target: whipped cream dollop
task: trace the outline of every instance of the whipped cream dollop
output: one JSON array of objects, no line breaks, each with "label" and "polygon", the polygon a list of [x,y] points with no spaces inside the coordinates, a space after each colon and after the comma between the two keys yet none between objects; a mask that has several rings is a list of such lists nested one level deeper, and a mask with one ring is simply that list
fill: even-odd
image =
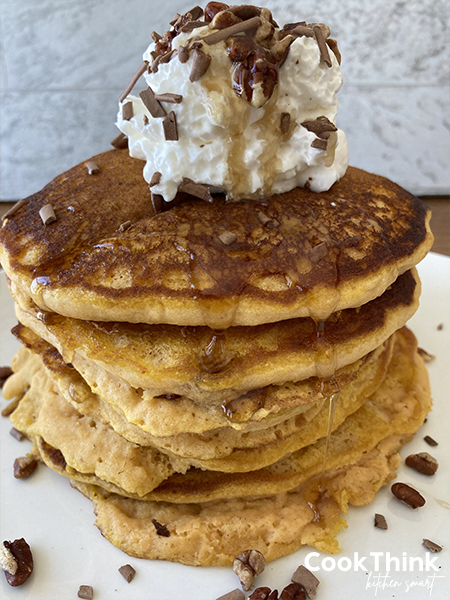
[{"label": "whipped cream dollop", "polygon": [[[180,31],[170,41],[169,60],[161,60],[161,43],[158,39],[150,44],[143,57],[150,67],[143,73],[150,92],[158,97],[157,104],[165,110],[156,118],[141,95],[129,93],[120,104],[116,126],[127,136],[130,156],[146,161],[143,178],[151,185],[152,194],[161,196],[167,202],[172,201],[185,181],[206,185],[212,191],[225,191],[228,199],[260,198],[288,191],[298,186],[306,186],[316,192],[326,191],[345,174],[348,164],[348,149],[345,134],[335,126],[338,107],[337,94],[342,84],[342,75],[336,53],[327,47],[326,61],[318,39],[326,26],[299,24],[293,34],[277,26],[269,13],[270,20],[260,17],[260,25],[249,42],[250,32],[243,31],[211,44],[210,35],[221,30],[217,17],[210,23],[199,23],[190,31]],[[201,55],[204,74],[192,76],[197,53]],[[240,54],[242,38],[246,38],[248,57],[241,61],[231,60]],[[262,65],[262,77],[251,76],[249,65],[253,58],[253,65]],[[278,51],[278,65],[268,53],[267,47]],[[172,122],[172,134],[167,134],[167,119]],[[258,36],[258,32],[269,24],[271,30]],[[172,94],[178,101],[165,101]]]}]

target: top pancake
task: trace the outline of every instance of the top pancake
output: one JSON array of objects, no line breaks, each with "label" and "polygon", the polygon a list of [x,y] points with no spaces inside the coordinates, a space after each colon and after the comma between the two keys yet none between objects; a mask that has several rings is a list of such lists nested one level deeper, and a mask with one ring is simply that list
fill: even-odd
[{"label": "top pancake", "polygon": [[[20,209],[5,221],[0,232],[0,259],[9,278],[42,309],[81,319],[186,325],[205,325],[218,329],[236,325],[253,325],[306,316],[321,320],[338,310],[359,306],[382,294],[398,276],[419,262],[431,247],[432,235],[428,225],[430,214],[421,201],[387,179],[353,168],[327,192],[319,194],[300,188],[259,201],[226,202],[220,195],[211,204],[191,198],[168,211],[155,216],[150,199],[150,191],[142,176],[142,162],[129,157],[127,151],[113,150],[94,157],[100,172],[91,176],[83,163],[56,178],[40,192],[28,198]],[[44,227],[38,209],[51,203],[58,220]],[[218,236],[229,231],[237,238],[227,246]],[[120,225],[128,221],[132,225],[120,233]]]}]

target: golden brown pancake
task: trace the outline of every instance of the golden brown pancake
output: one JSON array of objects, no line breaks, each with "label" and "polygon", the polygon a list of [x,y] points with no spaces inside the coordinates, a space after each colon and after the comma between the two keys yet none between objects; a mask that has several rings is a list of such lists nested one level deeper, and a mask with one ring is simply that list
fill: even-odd
[{"label": "golden brown pancake", "polygon": [[[376,360],[365,364],[354,379],[340,391],[339,398],[335,398],[333,423],[329,423],[329,402],[325,403],[323,398],[304,413],[292,417],[288,414],[285,419],[274,424],[271,418],[267,420],[265,428],[252,432],[240,432],[230,428],[213,430],[199,435],[187,433],[169,437],[158,437],[147,434],[135,426],[128,425],[125,419],[108,419],[111,415],[100,404],[101,400],[90,392],[83,394],[82,384],[74,369],[66,368],[52,371],[53,387],[44,369],[36,370],[35,363],[42,361],[38,356],[21,349],[13,363],[17,373],[5,391],[7,395],[16,378],[23,380],[21,392],[26,392],[12,418],[17,429],[31,435],[43,437],[45,441],[62,451],[65,456],[67,447],[73,456],[75,443],[75,453],[90,452],[94,447],[96,457],[102,445],[91,438],[100,436],[112,440],[109,445],[120,447],[124,442],[123,436],[134,444],[138,440],[142,457],[146,457],[146,447],[151,446],[170,456],[173,464],[181,465],[178,469],[184,471],[191,466],[228,472],[252,470],[266,466],[289,453],[307,445],[326,435],[329,427],[334,430],[353,412],[358,409],[381,384],[388,368],[392,349],[390,343]],[[145,464],[157,462],[154,453],[150,452]],[[79,439],[87,441],[87,448],[82,451]],[[80,458],[80,464],[85,465],[92,461]],[[75,467],[75,462],[66,458],[71,467]],[[44,359],[48,364],[48,352]],[[113,429],[122,435],[117,435]]]},{"label": "golden brown pancake", "polygon": [[[12,331],[25,346],[40,357],[54,383],[66,399],[77,411],[109,423],[119,433],[131,441],[140,445],[158,445],[154,437],[164,438],[170,436],[178,438],[179,434],[191,434],[184,437],[189,446],[194,445],[193,440],[202,440],[200,451],[204,458],[205,445],[213,445],[213,440],[196,434],[213,434],[228,429],[231,438],[234,430],[247,433],[271,428],[296,416],[296,427],[312,420],[332,392],[338,389],[342,390],[342,396],[349,395],[349,390],[345,391],[351,383],[353,392],[360,397],[362,389],[375,379],[376,385],[380,384],[391,358],[394,336],[368,355],[346,367],[339,369],[329,383],[322,382],[316,378],[253,390],[224,407],[208,410],[183,397],[175,398],[171,396],[155,398],[144,392],[129,395],[123,385],[116,389],[113,384],[104,387],[98,380],[89,387],[75,367],[66,365],[58,351],[27,328],[19,324]],[[15,369],[26,373],[35,371],[35,360],[30,356],[21,354],[25,359],[26,366],[15,359]],[[242,445],[245,435],[239,438],[238,446]],[[8,381],[7,390],[16,377]]]},{"label": "golden brown pancake", "polygon": [[[260,551],[268,562],[293,552],[304,545],[314,546],[324,552],[334,553],[340,550],[336,535],[346,524],[342,514],[347,514],[348,504],[361,505],[370,503],[379,489],[395,477],[395,471],[402,461],[398,452],[411,436],[393,435],[384,440],[353,464],[325,472],[320,478],[312,478],[297,490],[260,498],[240,498],[191,504],[175,504],[167,502],[147,502],[131,499],[109,492],[95,485],[72,481],[72,485],[93,501],[97,526],[104,537],[130,555],[143,558],[175,561],[190,565],[215,566],[231,565],[238,554],[249,548]],[[166,526],[170,537],[158,535],[154,521]]]},{"label": "golden brown pancake", "polygon": [[[202,472],[193,468],[181,477],[175,474],[155,489],[146,499],[173,502],[192,502],[254,495],[258,489],[270,494],[294,488],[315,474],[320,473],[326,455],[326,467],[333,468],[355,462],[384,438],[393,434],[413,435],[423,423],[432,403],[427,371],[422,359],[418,354],[415,336],[405,327],[396,337],[396,348],[386,376],[381,385],[356,412],[350,415],[330,436],[328,452],[326,452],[327,440],[325,436],[313,444],[292,453],[266,468],[248,473],[220,473],[212,471]],[[239,458],[244,459],[244,451]]]},{"label": "golden brown pancake", "polygon": [[220,405],[236,399],[249,391],[275,384],[300,381],[316,376],[323,378],[332,377],[336,370],[353,363],[378,347],[396,330],[404,325],[418,307],[420,284],[416,270],[412,269],[400,276],[384,294],[359,308],[342,310],[332,314],[328,320],[318,325],[311,318],[300,318],[252,327],[232,327],[220,333],[205,327],[187,327],[82,321],[40,311],[32,304],[24,302],[15,285],[10,286],[20,304],[16,310],[19,321],[57,348],[66,362],[72,363],[92,386],[103,376],[104,371],[115,380],[117,388],[142,388],[155,396],[176,394],[185,396],[205,406]]},{"label": "golden brown pancake", "polygon": [[[387,179],[350,167],[345,176],[328,191],[319,194],[300,188],[259,201],[226,202],[220,195],[210,204],[192,198],[159,215],[153,215],[148,187],[142,178],[142,162],[129,157],[126,150],[106,152],[93,158],[101,171],[92,177],[83,163],[61,175],[39,192],[28,198],[22,207],[3,223],[0,233],[0,259],[9,278],[43,310],[81,319],[208,326],[221,329],[234,325],[253,325],[306,316],[324,320],[334,311],[362,305],[382,294],[401,274],[419,262],[431,247],[432,237],[428,224],[430,213],[419,200]],[[47,203],[53,206],[58,220],[44,227],[38,210]],[[225,230],[234,233],[237,239],[227,246],[219,237]],[[120,226],[129,221],[132,227],[120,232]]]},{"label": "golden brown pancake", "polygon": [[[127,441],[98,419],[81,415],[57,392],[43,370],[36,371],[31,381],[27,376],[27,364],[21,365],[26,384],[30,386],[10,418],[14,426],[35,441],[35,450],[43,461],[56,471],[84,482],[93,483],[127,496],[176,502],[201,502],[207,500],[271,494],[292,489],[320,472],[326,459],[327,468],[342,466],[359,458],[386,436],[394,434],[413,434],[422,423],[431,405],[427,375],[423,362],[417,354],[415,337],[407,330],[396,333],[393,358],[381,383],[354,414],[341,416],[340,398],[337,401],[331,436],[327,437],[327,422],[318,435],[313,421],[308,425],[304,434],[313,436],[309,444],[287,444],[282,446],[283,454],[279,454],[279,444],[264,444],[262,449],[247,450],[239,448],[231,457],[236,471],[248,471],[243,473],[206,472],[197,468],[186,471],[190,462],[182,461],[176,462],[152,448],[138,446]],[[242,467],[259,451],[264,455],[269,451],[273,464],[251,471]],[[171,474],[180,469],[182,474]],[[356,395],[350,392],[350,400]]]}]

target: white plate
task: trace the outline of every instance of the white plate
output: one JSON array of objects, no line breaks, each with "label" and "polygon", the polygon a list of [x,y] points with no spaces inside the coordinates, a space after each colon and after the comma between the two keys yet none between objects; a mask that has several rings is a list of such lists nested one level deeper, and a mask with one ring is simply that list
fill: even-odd
[{"label": "white plate", "polygon": [[[350,508],[348,528],[338,536],[344,551],[333,557],[336,561],[344,557],[353,560],[351,570],[320,570],[315,573],[321,581],[316,600],[365,600],[371,598],[382,600],[394,598],[449,600],[450,593],[450,510],[443,507],[438,500],[450,503],[450,258],[431,253],[419,266],[423,289],[420,309],[410,323],[420,345],[437,358],[428,365],[435,407],[427,422],[402,452],[404,457],[412,452],[428,451],[438,459],[440,465],[436,476],[426,477],[402,465],[397,478],[412,484],[422,491],[428,501],[422,509],[413,510],[393,498],[388,487],[381,490],[369,507]],[[22,588],[10,588],[0,573],[0,597],[6,600],[76,600],[79,585],[93,585],[96,600],[212,600],[240,586],[231,568],[212,568],[190,567],[166,562],[141,560],[128,557],[104,539],[93,525],[94,517],[91,502],[70,487],[69,481],[42,466],[28,479],[15,481],[12,471],[13,460],[29,451],[29,441],[19,442],[8,434],[11,427],[8,419],[0,418],[0,474],[1,494],[0,541],[24,537],[32,547],[35,563],[35,573]],[[15,321],[12,301],[2,274],[0,281],[0,365],[8,365],[19,345],[9,332]],[[304,548],[293,554],[269,564],[256,583],[280,590],[288,584],[294,571],[314,549]],[[116,570],[127,562],[133,565],[137,574],[129,585]],[[424,537],[446,546],[440,554],[432,554],[421,545]],[[374,512],[385,514],[389,525],[388,532],[373,527]],[[422,558],[425,570],[419,571],[417,561],[413,572],[403,570],[403,559]],[[427,433],[440,443],[432,449],[422,440]],[[391,562],[389,576],[386,567],[387,552],[399,562],[399,571],[395,571],[396,561]],[[310,557],[312,566],[320,566],[325,554]],[[363,559],[362,568],[355,571],[354,552]],[[426,570],[426,555],[434,559],[435,572],[431,566]],[[382,553],[377,569],[374,552]],[[347,559],[339,563],[344,569],[351,565]],[[324,568],[333,564],[325,562]]]}]

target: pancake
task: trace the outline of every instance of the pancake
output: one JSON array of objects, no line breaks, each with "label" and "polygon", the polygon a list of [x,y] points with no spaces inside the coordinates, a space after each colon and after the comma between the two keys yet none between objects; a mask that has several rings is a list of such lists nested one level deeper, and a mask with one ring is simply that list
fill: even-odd
[{"label": "pancake", "polygon": [[19,321],[57,348],[66,362],[73,364],[92,385],[100,378],[103,370],[116,379],[116,387],[143,388],[153,395],[178,394],[209,406],[216,402],[216,406],[235,399],[249,391],[275,384],[281,385],[288,381],[299,381],[315,376],[322,378],[332,377],[338,369],[356,361],[375,349],[410,318],[418,307],[420,284],[416,270],[412,269],[400,276],[384,294],[359,308],[343,310],[335,313],[326,321],[318,325],[308,317],[252,327],[231,327],[221,334],[206,327],[182,328],[177,326],[90,322],[39,311],[35,304],[26,304],[16,286],[12,283],[11,290],[19,304],[16,309]]},{"label": "pancake", "polygon": [[[14,362],[14,367],[17,371],[10,385],[17,390],[16,378],[22,381],[20,392],[26,392],[11,419],[15,427],[30,437],[39,437],[55,451],[61,452],[70,468],[69,473],[76,469],[90,473],[95,462],[109,444],[114,461],[110,467],[113,473],[117,467],[115,455],[122,448],[125,456],[130,454],[124,438],[113,432],[111,427],[105,427],[104,413],[93,395],[81,405],[70,400],[83,394],[77,392],[81,383],[71,374],[75,371],[64,366],[66,371],[65,383],[60,383],[61,377],[56,377],[56,386],[51,383],[43,368],[37,369],[34,364],[41,359],[21,349]],[[248,433],[220,429],[198,436],[191,433],[167,438],[160,438],[141,434],[140,439],[152,447],[146,454],[146,447],[140,446],[139,453],[143,461],[143,467],[147,472],[154,461],[157,465],[161,460],[153,447],[170,455],[172,464],[178,464],[181,473],[191,466],[228,472],[254,470],[282,458],[285,454],[305,446],[326,434],[328,429],[328,404],[320,403],[299,417],[289,418],[275,426],[270,419],[264,430]],[[380,360],[361,371],[361,375],[342,390],[336,403],[333,424],[333,430],[350,414],[355,411],[380,384],[384,377],[391,354],[391,344],[380,355]],[[136,427],[126,426],[126,421],[122,420],[118,428],[137,437]],[[101,461],[103,471],[110,458],[108,452]],[[64,390],[65,398],[58,392],[58,386]],[[7,385],[5,395],[10,395],[10,389]],[[99,436],[103,439],[101,444],[96,440]],[[34,374],[30,380],[28,373]]]},{"label": "pancake", "polygon": [[356,412],[352,414],[330,435],[328,449],[326,437],[320,438],[317,442],[290,454],[267,468],[249,473],[231,473],[223,474],[211,471],[203,472],[191,469],[182,478],[174,474],[148,496],[147,500],[190,502],[246,496],[258,493],[273,494],[298,486],[308,478],[321,472],[326,458],[326,468],[340,467],[356,461],[386,436],[398,434],[411,436],[419,429],[431,407],[430,389],[426,367],[418,354],[415,338],[405,327],[396,338],[396,348],[385,379],[379,388]]},{"label": "pancake", "polygon": [[[39,354],[53,381],[65,398],[75,409],[83,414],[98,418],[109,424],[119,433],[131,441],[143,445],[151,445],[155,443],[154,437],[177,436],[182,433],[194,434],[227,428],[241,432],[257,431],[271,427],[299,415],[307,422],[315,416],[335,386],[342,390],[343,397],[348,394],[347,386],[358,377],[358,381],[351,389],[360,397],[359,388],[372,381],[381,382],[392,354],[393,336],[367,356],[337,371],[333,378],[333,384],[322,382],[314,378],[299,382],[253,390],[229,405],[226,414],[222,406],[215,412],[206,410],[198,406],[190,399],[169,397],[153,398],[145,390],[140,394],[136,393],[130,398],[123,387],[105,386],[97,378],[90,388],[74,366],[67,366],[58,351],[27,328],[19,324],[12,331],[21,342],[34,353]],[[20,356],[26,360],[26,364],[19,364],[19,357],[15,360],[15,368],[18,372],[8,384],[7,389],[18,376],[22,381],[22,387],[27,385],[27,373],[36,371],[34,365],[40,362],[29,354]],[[114,400],[110,399],[110,393],[114,393]],[[25,382],[21,373],[25,373]]]},{"label": "pancake", "polygon": [[[142,162],[129,157],[125,151],[109,151],[93,158],[101,171],[94,177],[82,163],[58,177],[40,192],[28,198],[14,215],[5,220],[0,231],[0,260],[9,278],[43,310],[85,320],[206,326],[219,329],[237,325],[249,326],[307,316],[323,321],[333,312],[362,305],[379,296],[403,273],[418,263],[432,246],[432,236],[428,224],[430,213],[419,200],[387,179],[350,167],[345,176],[328,191],[319,194],[300,188],[259,201],[226,202],[220,195],[210,204],[191,198],[168,211],[153,215],[149,191],[141,175]],[[53,206],[58,220],[44,227],[38,210],[47,203]],[[237,239],[227,246],[218,238],[225,230],[234,233]],[[121,232],[119,227],[129,220],[132,226]]]},{"label": "pancake", "polygon": [[[396,434],[412,434],[420,427],[431,405],[427,375],[423,362],[417,354],[414,336],[406,329],[396,335],[393,358],[381,386],[367,400],[359,410],[347,417],[331,435],[285,456],[269,467],[244,473],[206,472],[199,469],[192,469],[182,474],[168,475],[167,480],[155,485],[155,470],[160,478],[162,469],[169,462],[152,448],[146,448],[131,444],[98,420],[82,416],[58,394],[43,371],[36,373],[18,407],[11,415],[13,425],[35,441],[35,451],[44,462],[59,473],[84,482],[93,483],[127,496],[176,502],[196,502],[208,500],[279,493],[296,487],[310,477],[320,474],[325,460],[329,468],[343,466],[358,459],[386,436]],[[240,450],[234,464],[244,464],[250,451]],[[313,429],[310,424],[307,434]]]},{"label": "pancake", "polygon": [[[77,413],[55,390],[41,365],[40,369],[32,369],[33,375],[28,380],[29,389],[26,390],[17,408],[11,416],[11,423],[30,439],[45,438],[46,445],[53,446],[51,459],[64,466],[68,473],[75,469],[82,473],[95,474],[99,479],[103,479],[141,496],[153,489],[175,470],[169,458],[151,447],[143,448],[127,441],[101,422]],[[17,361],[26,369],[34,363],[19,355]],[[58,444],[63,448],[64,454],[55,448]],[[28,351],[21,349],[21,354]]]},{"label": "pancake", "polygon": [[[311,480],[298,490],[262,498],[244,498],[195,504],[175,504],[164,502],[146,502],[127,498],[107,492],[98,486],[72,481],[72,485],[93,501],[97,527],[105,538],[132,557],[174,561],[190,565],[215,566],[231,565],[238,554],[249,548],[260,551],[268,562],[291,553],[304,545],[314,546],[322,552],[335,553],[341,549],[335,535],[346,526],[342,513],[347,514],[348,504],[361,505],[371,503],[378,489],[392,480],[401,461],[398,451],[410,436],[393,435],[387,438],[353,464],[340,469],[331,470]],[[167,527],[170,537],[164,537],[156,534],[155,520]]]}]

